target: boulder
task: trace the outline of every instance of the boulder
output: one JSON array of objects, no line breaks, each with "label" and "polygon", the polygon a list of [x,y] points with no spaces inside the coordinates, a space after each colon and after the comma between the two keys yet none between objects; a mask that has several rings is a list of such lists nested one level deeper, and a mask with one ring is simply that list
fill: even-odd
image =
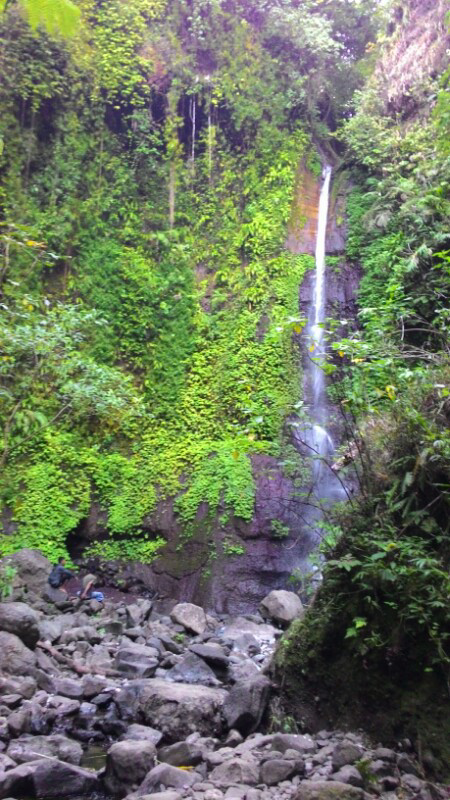
[{"label": "boulder", "polygon": [[274,750],[284,753],[288,750],[294,750],[302,754],[306,754],[316,752],[317,746],[311,736],[298,734],[286,734],[278,733],[273,736],[272,742],[272,746]]},{"label": "boulder", "polygon": [[40,639],[49,641],[52,643],[58,641],[64,631],[71,629],[77,625],[78,616],[72,613],[66,613],[51,617],[45,617],[39,621]]},{"label": "boulder", "polygon": [[172,766],[168,764],[159,764],[150,771],[136,792],[138,796],[147,795],[162,789],[170,788],[181,789],[192,786],[198,779],[198,775]]},{"label": "boulder", "polygon": [[0,701],[3,695],[16,694],[20,695],[23,699],[31,699],[35,693],[37,688],[36,681],[31,677],[12,677],[0,676]]},{"label": "boulder", "polygon": [[101,640],[101,636],[94,626],[88,625],[73,627],[65,629],[60,638],[61,644],[67,644],[78,641],[88,642],[91,644],[98,644]]},{"label": "boulder", "polygon": [[[182,795],[176,791],[169,790],[165,791],[159,792],[139,796],[141,800],[182,800]],[[138,795],[133,794],[128,796],[127,796],[126,800],[137,800]]]},{"label": "boulder", "polygon": [[140,625],[147,619],[151,612],[153,604],[151,600],[139,600],[137,603],[131,604],[126,607],[126,622],[127,628],[132,628]]},{"label": "boulder", "polygon": [[104,781],[107,791],[116,797],[122,797],[142,782],[146,775],[155,766],[156,749],[153,743],[149,741],[142,741],[124,740],[114,744],[108,749]]},{"label": "boulder", "polygon": [[258,762],[247,758],[233,758],[227,760],[215,767],[209,775],[209,780],[217,785],[226,787],[235,784],[239,784],[254,785],[260,782]]},{"label": "boulder", "polygon": [[26,646],[32,649],[35,647],[40,635],[38,615],[31,607],[24,603],[20,602],[11,602],[9,603],[0,603],[0,630],[12,633],[19,637]]},{"label": "boulder", "polygon": [[344,741],[337,744],[332,753],[332,762],[333,770],[337,770],[346,765],[352,764],[361,758],[363,752],[361,747],[349,741]]},{"label": "boulder", "polygon": [[24,735],[10,743],[6,754],[18,764],[34,761],[40,757],[44,758],[53,757],[59,760],[76,765],[80,764],[83,752],[80,743],[64,736],[60,734],[55,734],[48,736],[40,736]]},{"label": "boulder", "polygon": [[162,732],[168,742],[175,742],[185,738],[191,733],[198,731],[202,735],[220,735],[222,731],[222,723],[221,714],[227,693],[223,689],[188,684],[168,682],[158,678],[140,681],[133,681],[118,694],[115,701],[123,718],[136,718]]},{"label": "boulder", "polygon": [[203,660],[193,653],[187,653],[180,662],[166,672],[165,679],[171,681],[181,682],[193,684],[200,684],[208,686],[218,686],[219,682],[213,671]]},{"label": "boulder", "polygon": [[331,780],[340,782],[345,784],[349,784],[358,787],[363,787],[364,781],[360,773],[357,768],[351,765],[345,765],[336,772],[331,775]]},{"label": "boulder", "polygon": [[177,767],[188,766],[195,766],[202,761],[202,749],[196,744],[182,741],[162,748],[158,750],[158,759],[162,762],[170,764]]},{"label": "boulder", "polygon": [[17,766],[16,762],[15,762],[7,755],[3,753],[0,753],[0,773],[5,772]]},{"label": "boulder", "polygon": [[247,735],[255,730],[260,722],[268,701],[271,683],[264,675],[259,674],[242,682],[236,683],[229,692],[224,705],[224,714],[228,728],[235,728],[243,734]]},{"label": "boulder", "polygon": [[11,566],[17,571],[14,580],[14,586],[23,586],[29,591],[39,595],[48,587],[48,577],[52,568],[51,562],[38,550],[24,548],[18,552],[3,559],[2,562]]},{"label": "boulder", "polygon": [[0,775],[0,797],[26,796],[33,797],[58,798],[76,795],[81,797],[90,795],[99,789],[99,783],[95,773],[55,759],[42,759],[22,764]]},{"label": "boulder", "polygon": [[170,616],[173,622],[181,625],[188,631],[198,635],[204,633],[207,626],[207,618],[204,610],[200,607],[191,603],[178,603],[172,610]]},{"label": "boulder", "polygon": [[96,773],[55,759],[44,759],[38,762],[33,774],[33,784],[36,797],[41,798],[57,798],[76,795],[82,797],[86,797],[99,790],[99,782]]},{"label": "boulder", "polygon": [[233,641],[240,638],[244,633],[253,635],[259,644],[263,642],[272,643],[276,639],[280,632],[271,625],[267,624],[259,623],[249,620],[244,617],[236,617],[224,627],[222,634],[224,639],[229,639]]},{"label": "boulder", "polygon": [[154,648],[139,644],[128,644],[121,647],[118,651],[115,658],[115,667],[122,673],[131,677],[140,677],[144,678],[153,676],[158,664],[158,651]]},{"label": "boulder", "polygon": [[269,759],[265,761],[261,768],[261,782],[268,785],[274,785],[290,778],[298,772],[296,762],[278,758],[276,759]]},{"label": "boulder", "polygon": [[71,678],[65,677],[55,679],[55,690],[57,694],[66,697],[73,699],[81,699],[84,695],[83,686],[81,681]]},{"label": "boulder", "polygon": [[261,601],[260,608],[261,614],[266,618],[272,620],[283,627],[287,627],[294,619],[301,618],[305,612],[303,605],[298,595],[293,592],[282,590],[273,590]]},{"label": "boulder", "polygon": [[121,738],[122,740],[145,741],[150,741],[157,747],[162,738],[162,733],[153,728],[135,723],[129,726],[128,728]]},{"label": "boulder", "polygon": [[5,672],[13,675],[17,675],[21,676],[30,674],[33,670],[36,664],[36,656],[15,634],[4,631],[0,631],[0,673]]},{"label": "boulder", "polygon": [[193,653],[201,658],[214,669],[222,670],[226,670],[228,665],[229,660],[222,647],[219,644],[210,643],[206,644],[192,644],[189,649]]},{"label": "boulder", "polygon": [[339,782],[327,781],[314,781],[306,780],[301,782],[298,790],[293,796],[292,800],[361,800],[364,796],[364,791],[360,788]]}]

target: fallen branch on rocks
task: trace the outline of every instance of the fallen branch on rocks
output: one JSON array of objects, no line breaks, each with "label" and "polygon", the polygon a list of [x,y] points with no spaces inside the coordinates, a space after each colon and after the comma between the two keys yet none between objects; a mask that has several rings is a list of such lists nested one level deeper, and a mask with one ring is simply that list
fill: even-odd
[{"label": "fallen branch on rocks", "polygon": [[86,665],[80,664],[59,652],[58,650],[46,642],[38,641],[36,646],[46,652],[51,656],[59,663],[67,667],[80,675],[91,674],[100,675],[104,677],[121,677],[121,673],[116,670],[107,668],[103,669],[97,667],[93,669]]}]

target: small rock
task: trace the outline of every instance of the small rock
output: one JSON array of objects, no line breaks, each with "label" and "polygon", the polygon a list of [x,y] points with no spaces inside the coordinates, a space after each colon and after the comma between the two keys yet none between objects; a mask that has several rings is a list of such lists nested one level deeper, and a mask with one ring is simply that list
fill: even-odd
[{"label": "small rock", "polygon": [[228,734],[224,742],[224,746],[233,748],[237,746],[243,742],[243,738],[241,734],[235,729],[231,729]]}]

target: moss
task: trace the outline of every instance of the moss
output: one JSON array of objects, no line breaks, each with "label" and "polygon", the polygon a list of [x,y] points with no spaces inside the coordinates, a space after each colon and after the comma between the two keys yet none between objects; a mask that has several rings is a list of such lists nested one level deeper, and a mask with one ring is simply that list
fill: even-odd
[{"label": "moss", "polygon": [[353,652],[345,637],[345,625],[339,625],[319,599],[318,606],[311,609],[303,620],[295,623],[281,641],[275,658],[275,670],[282,687],[283,701],[294,716],[309,727],[333,726],[364,729],[378,740],[394,745],[403,737],[410,738],[426,765],[437,778],[446,779],[450,773],[450,702],[444,674],[438,670],[431,672],[418,672],[415,668],[414,649],[391,665],[381,658],[364,658]]}]

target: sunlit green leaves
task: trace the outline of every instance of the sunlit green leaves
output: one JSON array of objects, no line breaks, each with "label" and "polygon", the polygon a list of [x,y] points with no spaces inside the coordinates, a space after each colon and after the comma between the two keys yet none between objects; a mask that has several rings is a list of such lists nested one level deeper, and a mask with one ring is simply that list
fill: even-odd
[{"label": "sunlit green leaves", "polygon": [[[44,27],[51,35],[58,34],[65,37],[74,35],[78,28],[80,21],[80,9],[70,0],[18,0],[19,4],[23,11],[31,27],[35,30],[39,27]],[[8,0],[0,0],[0,11],[4,11],[7,5]]]}]

